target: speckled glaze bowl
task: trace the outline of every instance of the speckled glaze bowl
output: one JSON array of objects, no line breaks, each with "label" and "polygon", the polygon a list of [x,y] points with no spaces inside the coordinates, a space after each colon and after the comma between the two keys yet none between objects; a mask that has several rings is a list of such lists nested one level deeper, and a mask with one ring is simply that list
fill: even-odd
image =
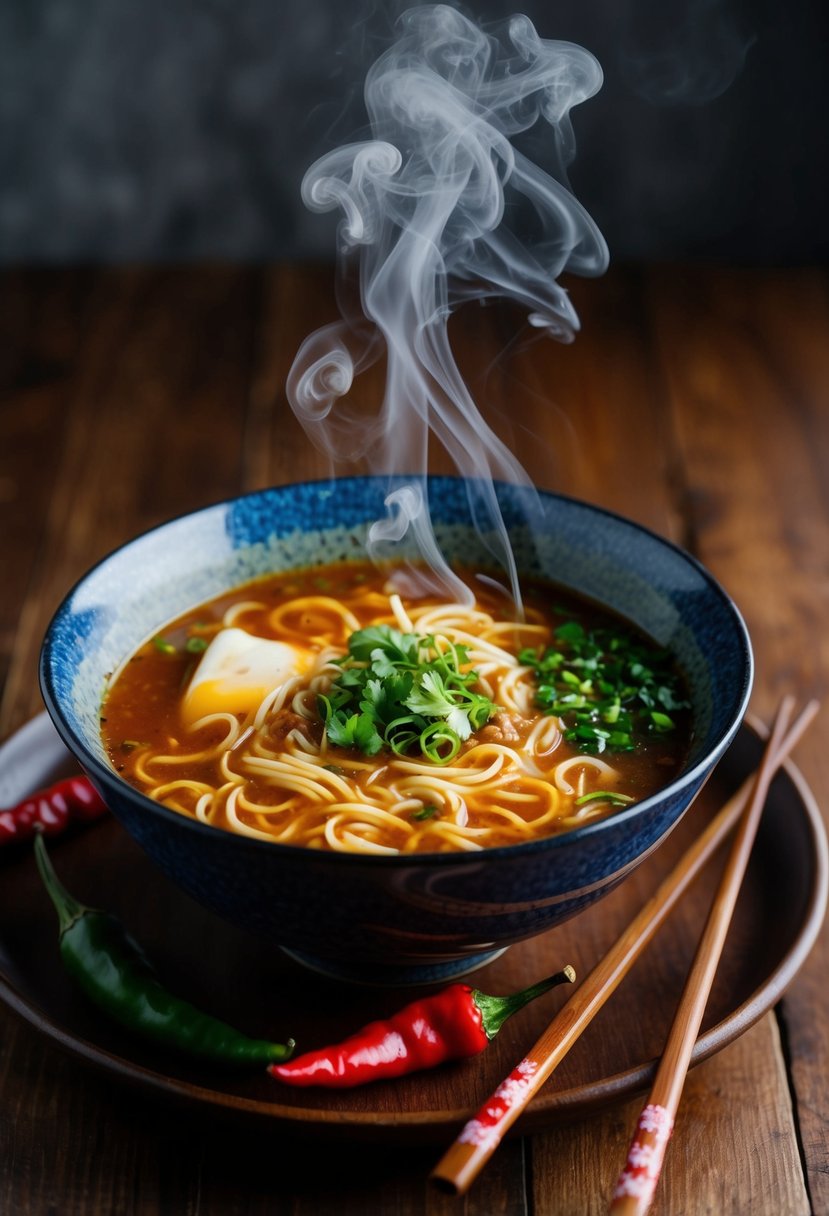
[{"label": "speckled glaze bowl", "polygon": [[[540,575],[611,608],[672,650],[690,679],[695,740],[681,775],[658,794],[611,817],[559,836],[482,852],[388,857],[326,853],[239,836],[202,824],[158,805],[122,781],[107,762],[99,731],[101,701],[110,673],[163,624],[199,603],[261,574],[362,555],[367,525],[382,515],[387,479],[350,478],[277,487],[205,508],[156,528],[121,547],[87,574],[63,601],[48,629],[41,654],[41,684],[46,706],[60,734],[127,830],[171,880],[221,916],[270,940],[307,964],[346,980],[383,983],[424,983],[474,970],[504,948],[569,918],[613,888],[669,833],[738,729],[748,703],[753,671],[749,637],[736,607],[710,574],[686,553],[640,526],[592,506],[544,492],[532,497],[503,484],[496,489],[520,571]],[[490,565],[486,542],[472,526],[465,484],[458,478],[432,478],[429,505],[442,552],[467,564]]]}]

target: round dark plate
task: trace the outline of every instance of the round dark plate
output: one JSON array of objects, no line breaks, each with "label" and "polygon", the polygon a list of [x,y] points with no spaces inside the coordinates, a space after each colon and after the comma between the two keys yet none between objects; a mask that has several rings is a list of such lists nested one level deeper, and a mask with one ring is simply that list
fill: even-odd
[{"label": "round dark plate", "polygon": [[[223,1069],[159,1049],[117,1026],[87,1002],[64,971],[57,949],[57,923],[26,844],[0,851],[0,999],[55,1043],[114,1077],[164,1098],[297,1131],[372,1139],[446,1140],[482,1103],[532,1044],[570,991],[555,990],[516,1015],[481,1056],[435,1070],[347,1091],[293,1090],[280,1086],[262,1071]],[[311,973],[268,944],[236,930],[181,893],[147,859],[116,821],[107,819],[51,840],[50,851],[59,876],[83,902],[115,912],[145,947],[168,987],[250,1034],[282,1040],[293,1035],[300,1051],[335,1041],[369,1021],[393,1012],[419,994],[413,990],[353,988]],[[808,954],[824,919],[829,869],[825,831],[812,794],[794,764],[788,763],[773,783],[693,1059],[696,1064],[731,1042],[777,1002]],[[522,1117],[518,1129],[529,1132],[647,1091],[720,873],[722,857],[712,863]],[[491,993],[508,993],[570,963],[585,976],[641,906],[690,841],[760,759],[759,733],[745,725],[696,803],[667,841],[609,896],[571,921],[513,948],[471,978],[473,986]],[[8,806],[74,768],[47,717],[41,714],[0,747],[0,806]]]}]

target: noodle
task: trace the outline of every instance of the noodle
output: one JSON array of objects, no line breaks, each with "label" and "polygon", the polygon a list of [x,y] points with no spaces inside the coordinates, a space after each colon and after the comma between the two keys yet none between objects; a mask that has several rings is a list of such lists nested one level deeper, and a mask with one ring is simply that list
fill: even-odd
[{"label": "noodle", "polygon": [[[199,820],[255,839],[378,855],[482,848],[521,842],[576,826],[613,812],[613,791],[621,802],[643,797],[670,778],[667,764],[678,765],[676,750],[655,750],[647,777],[640,758],[613,755],[612,761],[576,751],[565,739],[559,718],[538,713],[534,671],[518,658],[526,646],[540,653],[553,642],[557,619],[544,595],[530,596],[526,621],[509,620],[503,597],[483,585],[473,606],[406,600],[385,588],[382,577],[364,564],[326,568],[325,580],[337,594],[315,594],[320,572],[274,576],[182,618],[165,632],[185,652],[182,639],[215,636],[221,628],[234,628],[302,650],[304,667],[286,676],[246,710],[218,709],[185,726],[176,703],[194,666],[144,648],[123,669],[107,698],[105,738],[113,762],[126,778],[157,801]],[[495,704],[489,721],[471,734],[448,764],[385,749],[375,756],[330,744],[320,718],[318,701],[341,677],[350,635],[372,626],[388,626],[402,633],[433,637],[436,656],[461,656],[464,671],[475,671],[476,687]]]}]

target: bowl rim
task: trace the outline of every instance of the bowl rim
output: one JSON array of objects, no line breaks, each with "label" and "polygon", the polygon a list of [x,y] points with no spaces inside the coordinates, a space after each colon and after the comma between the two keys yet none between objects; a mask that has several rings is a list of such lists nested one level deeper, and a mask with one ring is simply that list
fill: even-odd
[{"label": "bowl rim", "polygon": [[[480,865],[483,859],[507,860],[541,852],[561,850],[648,815],[666,796],[675,796],[698,781],[718,762],[735,736],[747,712],[753,685],[755,665],[750,635],[741,611],[724,587],[700,559],[675,542],[651,528],[613,510],[576,497],[534,486],[530,489],[543,499],[554,500],[610,519],[668,549],[694,569],[729,612],[742,647],[743,679],[731,720],[714,745],[689,768],[647,798],[592,823],[563,832],[509,845],[488,847],[479,852],[462,850],[383,855],[321,850],[249,837],[191,818],[154,801],[122,778],[114,768],[100,761],[73,726],[54,692],[50,659],[57,625],[70,615],[71,604],[78,590],[111,560],[140,541],[188,519],[273,494],[353,482],[389,485],[393,480],[405,480],[406,475],[387,476],[368,474],[308,479],[269,486],[213,501],[171,517],[134,535],[105,553],[72,584],[57,606],[47,626],[39,654],[38,674],[40,689],[46,709],[64,743],[87,774],[103,786],[102,794],[105,798],[106,782],[115,782],[124,797],[179,829],[193,831],[215,842],[224,836],[234,839],[239,847],[263,850],[285,857],[305,857],[317,864],[351,866],[364,865],[386,869]],[[431,474],[426,478],[429,486],[475,480],[454,475]],[[523,489],[515,484],[494,480],[494,488]]]}]

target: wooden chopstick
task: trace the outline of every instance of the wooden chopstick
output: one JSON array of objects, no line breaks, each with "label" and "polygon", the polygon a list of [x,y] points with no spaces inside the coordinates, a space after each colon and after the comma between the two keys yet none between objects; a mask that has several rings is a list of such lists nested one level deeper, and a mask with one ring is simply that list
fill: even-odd
[{"label": "wooden chopstick", "polygon": [[[657,932],[688,887],[735,826],[751,797],[755,779],[749,776],[704,829],[617,940],[564,1005],[529,1052],[465,1126],[429,1176],[438,1186],[455,1194],[464,1194],[497,1148],[506,1133],[614,991]],[[818,707],[814,702],[807,706],[771,755],[765,752],[774,770],[781,765],[800,738]]]},{"label": "wooden chopstick", "polygon": [[[609,1210],[617,1216],[644,1216],[651,1206],[693,1051],[755,838],[772,777],[779,764],[780,746],[788,728],[794,705],[793,698],[785,697],[779,707],[761,764],[754,777],[750,798],[741,819],[683,990],[647,1102],[640,1115],[624,1167],[616,1184]],[[812,702],[797,721],[810,720],[817,707]]]}]

